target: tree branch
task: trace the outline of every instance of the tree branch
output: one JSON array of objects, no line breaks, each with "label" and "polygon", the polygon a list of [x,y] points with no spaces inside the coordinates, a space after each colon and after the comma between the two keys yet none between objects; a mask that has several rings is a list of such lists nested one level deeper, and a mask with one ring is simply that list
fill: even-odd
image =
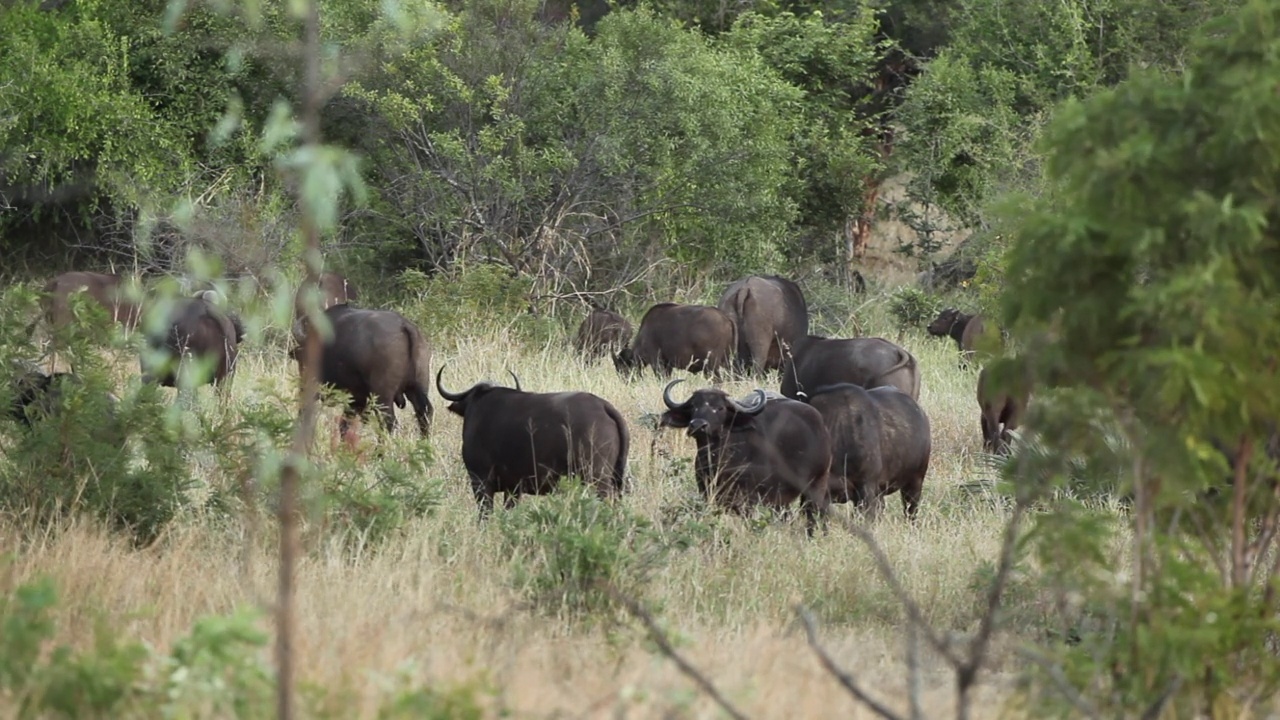
[{"label": "tree branch", "polygon": [[686,660],[671,644],[665,633],[657,624],[653,617],[638,602],[620,593],[609,583],[600,580],[597,584],[616,601],[622,604],[634,616],[644,624],[652,640],[656,643],[663,654],[673,661],[684,675],[689,678],[723,710],[734,720],[746,720],[746,716],[734,707],[722,694],[710,680]]},{"label": "tree branch", "polygon": [[801,603],[794,608],[805,630],[808,643],[827,672],[837,679],[848,692],[874,713],[887,720],[902,720],[901,716],[871,697],[865,690],[861,688],[853,677],[838,666],[818,640],[814,620],[809,610]]}]

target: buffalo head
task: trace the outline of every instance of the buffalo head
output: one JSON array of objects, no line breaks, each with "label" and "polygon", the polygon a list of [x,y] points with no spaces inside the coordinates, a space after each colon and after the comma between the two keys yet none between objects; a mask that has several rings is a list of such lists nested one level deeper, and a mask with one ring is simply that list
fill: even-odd
[{"label": "buffalo head", "polygon": [[633,349],[629,347],[623,349],[614,356],[615,369],[622,374],[627,374],[632,373],[639,367],[639,362]]},{"label": "buffalo head", "polygon": [[938,316],[927,326],[927,332],[931,335],[940,337],[949,335],[956,324],[964,322],[968,320],[970,316],[960,312],[957,308],[946,308],[940,312]]},{"label": "buffalo head", "polygon": [[[443,388],[441,378],[445,366],[443,363],[437,372],[436,387],[439,394],[446,400],[451,401],[448,410],[460,416],[465,417],[468,406],[472,400],[485,394],[494,388],[499,387],[488,381],[483,381],[460,393],[453,393]],[[509,370],[516,386],[515,391],[523,392],[518,378],[514,372]]]},{"label": "buffalo head", "polygon": [[748,426],[766,406],[768,399],[764,390],[756,389],[754,402],[749,404],[740,403],[719,389],[707,388],[697,390],[681,404],[677,404],[670,396],[671,387],[685,380],[677,379],[668,383],[664,389],[663,400],[668,409],[660,418],[659,425],[663,427],[687,428],[686,434],[692,436],[720,437],[735,428]]}]

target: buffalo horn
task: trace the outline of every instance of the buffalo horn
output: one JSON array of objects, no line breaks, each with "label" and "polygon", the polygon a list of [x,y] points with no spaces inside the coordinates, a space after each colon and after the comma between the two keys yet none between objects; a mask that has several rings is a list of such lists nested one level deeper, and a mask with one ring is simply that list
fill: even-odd
[{"label": "buffalo horn", "polygon": [[440,395],[447,400],[454,402],[462,400],[469,394],[470,390],[462,393],[450,393],[443,388],[441,382],[441,376],[445,365],[442,364],[437,373],[436,384],[437,389]]},{"label": "buffalo horn", "polygon": [[666,406],[671,409],[676,409],[682,406],[675,403],[671,398],[669,393],[672,387],[679,383],[684,382],[684,379],[674,379],[665,386],[663,394],[663,399]]},{"label": "buffalo horn", "polygon": [[754,393],[756,400],[752,405],[746,405],[735,400],[730,399],[737,411],[745,414],[752,415],[758,414],[765,408],[767,401],[767,397],[765,391],[761,389],[756,389]]},{"label": "buffalo horn", "polygon": [[515,389],[518,391],[522,391],[519,378],[513,371],[509,369],[508,371],[515,383]]}]

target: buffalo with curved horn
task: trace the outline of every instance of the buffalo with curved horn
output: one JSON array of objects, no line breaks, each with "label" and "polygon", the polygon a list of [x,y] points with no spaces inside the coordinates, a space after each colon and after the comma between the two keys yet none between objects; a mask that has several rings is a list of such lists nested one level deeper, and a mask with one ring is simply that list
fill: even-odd
[{"label": "buffalo with curved horn", "polygon": [[463,392],[450,392],[442,386],[443,365],[436,374],[436,390],[450,404],[447,410],[463,418],[462,457],[483,519],[492,510],[495,493],[504,493],[504,506],[511,507],[523,494],[540,495],[554,491],[563,476],[578,475],[602,497],[613,498],[623,492],[630,437],[625,420],[611,403],[588,392],[533,393],[519,389],[519,380],[512,371],[516,389],[481,381]]},{"label": "buffalo with curved horn", "polygon": [[812,535],[819,517],[825,516],[829,505],[828,478],[831,460],[831,440],[820,413],[805,403],[768,394],[759,388],[754,393],[754,401],[749,403],[733,399],[720,389],[700,388],[681,404],[674,401],[669,392],[683,378],[669,382],[662,393],[667,410],[660,418],[660,427],[684,428],[697,444],[695,474],[699,491],[716,503],[741,513],[754,503],[783,508],[799,498],[807,519],[807,533]]}]

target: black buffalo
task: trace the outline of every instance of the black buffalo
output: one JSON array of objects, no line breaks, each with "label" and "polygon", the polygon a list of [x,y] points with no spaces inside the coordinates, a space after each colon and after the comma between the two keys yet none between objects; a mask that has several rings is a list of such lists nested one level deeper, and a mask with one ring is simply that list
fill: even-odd
[{"label": "black buffalo", "polygon": [[749,276],[734,283],[723,294],[718,304],[719,309],[728,315],[737,327],[737,367],[744,370],[749,364],[758,373],[781,367],[786,350],[798,340],[807,336],[809,328],[807,303],[799,286],[793,281],[775,275],[765,276]]},{"label": "black buffalo", "polygon": [[828,505],[828,476],[831,460],[831,441],[821,415],[813,408],[801,402],[779,397],[769,398],[764,390],[756,390],[754,402],[746,404],[733,399],[720,389],[706,388],[698,390],[682,403],[676,403],[670,396],[671,387],[684,380],[676,379],[666,385],[662,396],[667,409],[660,418],[661,427],[686,428],[697,444],[695,475],[699,491],[718,504],[742,512],[755,503],[784,508],[799,498],[807,518],[807,532],[812,535],[818,519],[826,514]]},{"label": "black buffalo", "polygon": [[[349,393],[350,400],[340,423],[340,432],[346,437],[352,417],[365,417],[371,398],[377,408],[384,428],[391,432],[397,427],[394,406],[404,408],[407,400],[413,407],[421,435],[428,436],[434,410],[429,399],[431,346],[416,325],[396,311],[355,308],[345,304],[330,306],[324,313],[334,332],[322,345],[319,382]],[[305,368],[305,345],[309,329],[299,320],[293,326],[293,336],[297,346],[291,351],[301,374]]]},{"label": "black buffalo", "polygon": [[951,337],[956,343],[961,355],[962,364],[967,364],[972,361],[978,345],[985,332],[985,323],[981,314],[966,314],[955,308],[945,308],[927,327],[927,333],[937,337]]},{"label": "black buffalo", "polygon": [[630,438],[625,420],[611,403],[588,392],[532,393],[517,389],[481,382],[460,393],[449,392],[441,385],[442,366],[435,377],[438,393],[451,403],[447,409],[463,418],[462,456],[482,518],[492,511],[495,493],[504,492],[504,506],[512,507],[522,494],[541,495],[554,491],[563,476],[578,475],[602,497],[614,498],[623,492]]},{"label": "black buffalo", "polygon": [[984,366],[979,373],[976,391],[976,397],[980,412],[980,422],[984,451],[995,454],[1007,451],[1012,438],[1011,432],[1018,427],[1022,416],[1026,409],[1030,394],[1025,382],[1018,382],[1019,378],[1009,378],[1015,382],[993,382],[989,374],[990,366]]},{"label": "black buffalo", "polygon": [[801,391],[807,391],[826,385],[849,383],[869,388],[885,385],[895,386],[918,402],[920,387],[920,374],[916,358],[905,349],[885,339],[876,337],[841,339],[832,339],[809,335],[797,344],[783,364],[780,392],[786,397],[796,399]]},{"label": "black buffalo", "polygon": [[629,345],[633,332],[633,327],[627,319],[618,313],[604,308],[593,307],[592,311],[583,321],[579,327],[575,339],[575,347],[584,358],[591,360],[621,352]]},{"label": "black buffalo", "polygon": [[844,383],[817,388],[803,400],[819,411],[830,434],[833,448],[829,485],[831,503],[852,502],[875,518],[883,508],[884,497],[900,491],[905,515],[915,520],[931,453],[931,434],[929,420],[920,405],[895,387],[881,386],[869,390],[857,385]]},{"label": "black buffalo", "polygon": [[621,351],[615,358],[615,365],[620,372],[628,372],[647,365],[661,376],[670,376],[673,369],[717,374],[730,364],[733,350],[737,345],[736,327],[731,318],[719,309],[711,306],[668,303],[660,303],[651,307],[644,316],[631,346]]},{"label": "black buffalo", "polygon": [[147,348],[151,351],[142,355],[141,366],[144,382],[156,382],[165,387],[177,387],[179,371],[185,362],[194,361],[212,366],[208,376],[197,378],[197,384],[213,383],[217,388],[224,388],[234,375],[240,345],[244,337],[244,329],[238,316],[217,306],[217,291],[202,291],[194,297],[175,299],[161,333],[147,333]]},{"label": "black buffalo", "polygon": [[[47,374],[37,369],[32,368],[20,374],[15,380],[11,389],[13,395],[8,414],[14,420],[28,427],[32,426],[34,420],[49,417],[59,412],[65,400],[66,395],[75,387],[83,384],[83,379],[74,373],[58,372]],[[105,392],[105,408],[108,416],[113,415],[119,402],[115,396]]]}]

